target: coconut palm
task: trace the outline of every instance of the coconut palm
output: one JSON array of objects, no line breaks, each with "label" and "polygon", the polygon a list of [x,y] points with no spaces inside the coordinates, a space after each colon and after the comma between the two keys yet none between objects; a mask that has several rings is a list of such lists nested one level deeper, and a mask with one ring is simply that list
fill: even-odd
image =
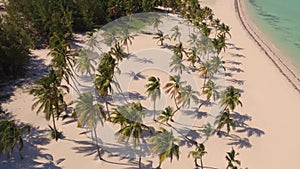
[{"label": "coconut palm", "polygon": [[178,100],[180,96],[180,90],[185,83],[186,85],[186,81],[181,81],[180,78],[182,78],[178,75],[173,75],[175,76],[170,76],[169,78],[170,82],[167,83],[164,88],[166,93],[170,94],[171,99],[174,99],[174,103],[175,103],[177,109],[179,109],[178,102],[177,98]]},{"label": "coconut palm", "polygon": [[214,72],[213,69],[212,65],[210,61],[205,61],[207,62],[202,62],[200,65],[199,71],[200,75],[200,77],[204,77],[203,89],[202,92],[204,91],[204,86],[206,83],[206,79],[212,77]]},{"label": "coconut palm", "polygon": [[166,110],[161,111],[160,115],[158,116],[158,120],[161,124],[164,123],[168,124],[169,119],[172,123],[173,122],[175,121],[172,119],[174,115],[172,107],[169,106],[164,109]]},{"label": "coconut palm", "polygon": [[112,46],[110,53],[111,51],[111,53],[115,58],[117,62],[118,63],[123,60],[123,59],[127,57],[127,54],[124,53],[124,51],[119,42],[117,42],[114,46],[113,48]]},{"label": "coconut palm", "polygon": [[222,35],[226,35],[224,36],[229,35],[230,38],[231,36],[230,31],[230,27],[229,26],[224,24],[223,22],[222,24],[220,24],[217,28],[217,30],[220,32],[217,34]]},{"label": "coconut palm", "polygon": [[226,88],[226,90],[221,93],[220,100],[221,98],[220,102],[221,106],[224,106],[224,110],[228,108],[230,109],[228,110],[234,111],[234,110],[238,105],[242,106],[242,102],[239,100],[241,96],[241,93],[236,89],[232,86],[230,86]]},{"label": "coconut palm", "polygon": [[212,66],[213,72],[215,73],[219,72],[220,69],[223,69],[225,71],[226,69],[224,65],[225,63],[225,61],[221,60],[223,59],[218,56],[213,56],[210,61]]},{"label": "coconut palm", "polygon": [[89,49],[94,50],[96,47],[100,52],[104,53],[103,52],[100,46],[96,44],[99,44],[99,41],[97,40],[97,36],[94,36],[92,32],[89,36],[89,38],[87,44],[87,45]]},{"label": "coconut palm", "polygon": [[103,160],[101,156],[99,144],[98,146],[98,139],[96,130],[98,122],[100,122],[103,126],[103,119],[105,118],[105,114],[102,107],[99,103],[95,103],[93,95],[90,93],[84,93],[80,95],[78,100],[76,102],[75,111],[78,118],[78,122],[79,126],[86,127],[89,129],[93,130],[95,138],[95,144],[97,148],[98,156],[100,160]]},{"label": "coconut palm", "polygon": [[111,83],[113,82],[114,72],[114,71],[116,67],[116,60],[112,57],[110,53],[104,53],[103,57],[98,67],[96,77],[94,81],[95,86],[97,89],[98,93],[103,99],[106,105],[106,109],[109,117],[109,114],[108,103],[107,98],[108,94],[112,92],[112,88]]},{"label": "coconut palm", "polygon": [[76,71],[81,73],[82,75],[85,74],[90,74],[88,75],[92,76],[92,72],[96,71],[95,70],[94,64],[95,65],[96,65],[96,61],[92,59],[89,58],[88,54],[90,51],[86,49],[82,49],[79,53],[77,58],[76,59],[75,69]]},{"label": "coconut palm", "polygon": [[219,97],[219,93],[218,89],[221,88],[215,84],[212,80],[210,80],[204,85],[204,89],[202,93],[206,95],[206,100],[199,106],[199,110],[201,106],[206,103],[211,99],[212,96],[214,101],[218,99],[220,96]]},{"label": "coconut palm", "polygon": [[179,157],[179,139],[176,139],[174,136],[172,131],[168,131],[163,128],[161,128],[161,130],[157,132],[156,133],[156,134],[149,139],[149,142],[153,144],[152,151],[154,153],[159,154],[159,164],[157,168],[161,168],[161,165],[166,158],[169,157],[170,157],[171,163],[174,155],[177,159],[178,161]]},{"label": "coconut palm", "polygon": [[123,45],[127,47],[127,52],[129,55],[129,43],[130,45],[132,44],[132,40],[134,40],[134,36],[130,34],[128,29],[123,29],[122,33],[121,34],[121,41]]},{"label": "coconut palm", "polygon": [[171,30],[173,33],[171,36],[171,40],[172,38],[175,42],[178,38],[179,42],[180,42],[181,33],[179,29],[178,25],[174,26]]},{"label": "coconut palm", "polygon": [[10,159],[14,150],[16,147],[17,145],[18,154],[19,154],[21,159],[23,159],[21,152],[24,146],[22,137],[25,132],[29,133],[31,128],[29,125],[25,124],[26,125],[17,126],[16,122],[12,120],[7,120],[3,119],[1,120],[0,121],[0,154],[4,154],[7,152],[8,152],[7,157],[7,159]]},{"label": "coconut palm", "polygon": [[141,163],[141,153],[142,149],[141,140],[143,140],[143,132],[149,132],[151,135],[151,131],[149,127],[144,124],[143,123],[143,118],[144,118],[146,114],[142,109],[142,105],[139,103],[133,103],[135,102],[122,106],[120,106],[112,112],[111,121],[115,124],[120,124],[121,127],[122,128],[115,133],[119,136],[119,141],[122,142],[131,140],[135,149],[138,145],[140,147],[139,166],[140,169],[142,168]]},{"label": "coconut palm", "polygon": [[195,47],[197,43],[198,39],[198,34],[191,33],[191,35],[189,35],[189,39],[188,42],[190,45]]},{"label": "coconut palm", "polygon": [[192,47],[191,49],[190,47],[188,54],[187,52],[188,59],[187,57],[187,61],[189,61],[192,67],[193,66],[195,69],[195,63],[199,62],[200,61],[201,61],[199,57],[197,56],[197,52],[198,52],[196,47]]},{"label": "coconut palm", "polygon": [[60,136],[60,134],[57,130],[56,126],[55,117],[59,117],[62,111],[66,110],[67,106],[63,98],[64,94],[64,89],[68,91],[68,87],[61,85],[54,70],[52,69],[48,75],[43,77],[38,80],[37,84],[38,85],[29,92],[34,96],[36,101],[32,104],[32,109],[36,109],[37,107],[37,113],[43,112],[45,115],[46,120],[49,121],[52,117],[53,127],[53,135],[56,140],[57,141]]},{"label": "coconut palm", "polygon": [[160,16],[159,15],[155,15],[152,20],[152,24],[154,29],[158,30],[159,25],[163,23],[160,19]]},{"label": "coconut palm", "polygon": [[229,153],[228,151],[226,156],[227,157],[225,157],[228,162],[226,169],[238,169],[238,166],[242,165],[241,164],[241,162],[240,161],[236,159],[236,155],[237,156],[240,154],[236,152],[235,151],[232,147],[232,149]]},{"label": "coconut palm", "polygon": [[182,59],[183,59],[183,55],[186,54],[187,54],[187,53],[184,48],[182,43],[180,42],[173,47],[173,51],[174,55],[178,56]]},{"label": "coconut palm", "polygon": [[181,104],[180,108],[181,107],[190,107],[191,101],[196,102],[194,103],[198,103],[199,98],[198,100],[199,93],[196,91],[194,91],[190,85],[187,85],[181,88],[180,89],[180,95],[179,104]]},{"label": "coconut palm", "polygon": [[217,125],[216,129],[219,133],[223,127],[226,126],[226,130],[228,134],[231,130],[232,129],[234,130],[236,126],[235,123],[235,122],[230,113],[229,109],[225,109],[218,117],[217,115],[216,124]]},{"label": "coconut palm", "polygon": [[225,34],[221,34],[216,37],[218,38],[214,38],[212,41],[212,43],[214,47],[218,54],[223,50],[224,50],[224,52],[227,47],[226,41],[226,37]]},{"label": "coconut palm", "polygon": [[104,38],[103,43],[110,47],[114,46],[118,41],[117,33],[113,30],[108,32],[107,31],[104,35]]},{"label": "coconut palm", "polygon": [[213,127],[210,123],[208,123],[206,124],[201,127],[202,129],[200,131],[203,135],[204,136],[206,137],[206,140],[209,140],[207,139],[215,133],[215,129]]},{"label": "coconut palm", "polygon": [[146,89],[147,87],[146,93],[148,93],[148,97],[150,97],[154,104],[154,109],[153,118],[155,121],[155,113],[156,115],[155,109],[155,105],[157,98],[160,98],[161,96],[160,83],[160,79],[158,78],[154,78],[156,77],[152,76],[148,78],[149,83],[147,84],[146,85]]},{"label": "coconut palm", "polygon": [[194,158],[194,162],[196,167],[200,167],[199,166],[197,162],[198,159],[200,159],[200,164],[202,169],[203,169],[203,156],[208,153],[205,151],[205,147],[204,144],[200,144],[198,145],[197,145],[195,150],[194,151],[190,151],[188,157],[192,156]]},{"label": "coconut palm", "polygon": [[182,63],[183,61],[181,57],[177,55],[173,55],[171,58],[171,60],[170,64],[169,64],[171,68],[171,72],[177,72],[179,76],[180,73],[181,75],[184,69],[185,71],[185,65]]},{"label": "coconut palm", "polygon": [[158,30],[158,32],[154,34],[156,35],[152,38],[155,39],[159,40],[157,41],[160,42],[160,46],[163,46],[164,45],[163,41],[164,43],[164,40],[169,39],[170,40],[169,36],[164,34],[161,30]]}]

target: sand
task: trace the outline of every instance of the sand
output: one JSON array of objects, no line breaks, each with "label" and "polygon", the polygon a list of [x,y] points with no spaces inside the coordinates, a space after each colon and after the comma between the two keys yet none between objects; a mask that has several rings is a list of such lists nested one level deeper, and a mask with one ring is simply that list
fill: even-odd
[{"label": "sand", "polygon": [[[208,153],[204,158],[204,165],[208,167],[224,169],[226,165],[225,157],[226,151],[230,151],[233,145],[240,154],[238,157],[242,162],[242,167],[252,169],[261,169],[270,168],[275,169],[290,168],[294,168],[298,166],[297,160],[300,143],[300,137],[296,135],[300,126],[297,120],[300,116],[299,111],[300,96],[295,88],[280,71],[274,63],[257,44],[247,32],[240,21],[234,6],[234,0],[219,1],[215,0],[201,2],[212,8],[216,16],[232,28],[231,34],[233,38],[229,39],[230,44],[225,52],[220,53],[226,62],[227,75],[226,80],[228,85],[233,85],[242,91],[242,100],[244,107],[238,108],[235,117],[240,119],[240,124],[244,126],[239,128],[240,132],[233,132],[240,137],[222,138],[214,136],[206,142],[206,146]],[[113,169],[126,168],[137,168],[136,160],[132,161],[110,156],[106,153],[103,158],[107,160],[107,162],[99,161],[96,156],[94,147],[90,142],[89,136],[78,134],[86,130],[77,128],[76,122],[69,120],[58,122],[58,128],[63,131],[65,138],[56,142],[50,139],[45,131],[51,123],[46,121],[41,113],[37,116],[31,109],[31,106],[33,97],[29,95],[27,87],[16,87],[10,102],[3,104],[4,108],[13,113],[14,118],[33,125],[35,133],[40,133],[38,137],[34,137],[27,138],[26,145],[23,153],[26,158],[21,162],[17,156],[13,156],[16,162],[11,161],[6,163],[2,161],[0,164],[0,168],[39,168],[109,168]],[[193,159],[187,157],[188,152],[194,149],[185,145],[180,147],[180,161],[174,159],[171,164],[168,158],[163,164],[162,168],[194,168]],[[135,38],[133,45],[130,49],[132,53],[143,50],[143,46],[156,48],[155,41],[147,36],[140,36]],[[146,168],[155,168],[158,163],[158,156],[150,157],[143,159]],[[44,59],[44,64],[49,64],[49,57],[47,57],[48,50],[43,50],[35,53],[38,57],[37,59]],[[130,89],[139,91],[141,94],[143,90],[141,83],[132,83]],[[144,73],[147,76],[156,75],[157,71],[147,69]],[[280,69],[291,79],[293,78],[284,68]],[[161,79],[164,83],[167,79],[167,75],[163,74]],[[151,109],[152,103],[145,101],[145,105]],[[246,23],[251,23],[250,19],[244,18]],[[266,38],[262,36],[260,37],[270,44]],[[199,118],[197,124],[203,122]],[[70,99],[74,97],[71,94]]]}]

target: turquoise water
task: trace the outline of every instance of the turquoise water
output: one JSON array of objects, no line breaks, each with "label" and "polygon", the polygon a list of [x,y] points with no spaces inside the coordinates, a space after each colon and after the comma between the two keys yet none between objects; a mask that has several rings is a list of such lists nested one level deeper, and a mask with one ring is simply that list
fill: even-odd
[{"label": "turquoise water", "polygon": [[298,68],[300,64],[300,0],[247,0],[247,6],[252,16],[253,21],[255,22],[257,26],[261,29],[263,33],[267,35],[278,48],[284,53],[288,55],[287,57],[290,57],[297,63],[295,64]]}]

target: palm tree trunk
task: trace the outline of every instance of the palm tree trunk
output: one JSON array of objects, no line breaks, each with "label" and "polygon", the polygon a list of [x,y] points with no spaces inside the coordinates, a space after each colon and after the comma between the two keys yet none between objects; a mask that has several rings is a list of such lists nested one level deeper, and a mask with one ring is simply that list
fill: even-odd
[{"label": "palm tree trunk", "polygon": [[197,158],[194,159],[195,166],[196,168],[199,167],[198,163],[197,162]]},{"label": "palm tree trunk", "polygon": [[142,169],[141,161],[142,159],[141,155],[142,149],[142,147],[140,143],[140,147],[139,158],[139,169]]},{"label": "palm tree trunk", "polygon": [[199,111],[202,106],[207,103],[210,99],[207,99],[199,105],[198,110]]},{"label": "palm tree trunk", "polygon": [[156,121],[155,117],[156,115],[155,104],[156,102],[154,100],[154,107],[153,116],[153,120]]},{"label": "palm tree trunk", "polygon": [[204,78],[203,89],[202,87],[202,92],[204,92],[204,87],[206,83],[207,75],[208,74],[205,74]]},{"label": "palm tree trunk", "polygon": [[204,169],[202,157],[200,157],[201,169]]},{"label": "palm tree trunk", "polygon": [[[55,139],[56,141],[58,140],[57,129],[56,129],[56,123],[55,122],[54,112],[51,109],[52,121],[53,121],[54,136],[55,136]],[[52,109],[52,108],[51,108]]]},{"label": "palm tree trunk", "polygon": [[101,156],[100,148],[101,148],[98,144],[98,139],[96,129],[96,127],[93,127],[94,130],[95,140],[96,143],[95,143],[97,151],[98,156],[100,160],[104,160],[103,159]]}]

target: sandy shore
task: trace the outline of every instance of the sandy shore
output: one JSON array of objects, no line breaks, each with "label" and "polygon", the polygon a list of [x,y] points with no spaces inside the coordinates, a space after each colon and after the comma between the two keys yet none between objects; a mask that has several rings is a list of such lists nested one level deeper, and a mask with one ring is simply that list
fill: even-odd
[{"label": "sandy shore", "polygon": [[[226,60],[226,81],[228,85],[233,85],[243,91],[242,97],[243,107],[238,109],[235,118],[239,119],[240,128],[234,134],[238,136],[220,138],[214,135],[206,144],[208,153],[204,158],[204,166],[222,169],[226,167],[225,155],[233,145],[240,154],[237,158],[242,161],[242,167],[252,169],[271,169],[294,168],[298,166],[298,153],[300,146],[300,138],[297,134],[300,127],[298,121],[300,117],[299,110],[300,96],[296,89],[299,85],[293,76],[276,56],[271,56],[272,50],[266,48],[260,40],[268,42],[262,35],[254,40],[241,22],[235,6],[235,0],[207,0],[202,3],[212,8],[216,16],[232,28],[228,49],[220,55]],[[15,118],[31,124],[35,127],[34,131],[38,134],[38,137],[27,137],[24,153],[25,158],[22,162],[15,155],[15,162],[0,162],[0,168],[38,168],[105,168],[116,169],[137,167],[136,161],[132,161],[115,156],[104,155],[105,162],[97,160],[95,149],[87,135],[78,135],[85,130],[76,127],[77,123],[71,120],[59,122],[58,128],[63,131],[66,138],[57,142],[49,139],[45,131],[48,127],[48,123],[44,118],[43,113],[37,116],[31,109],[33,97],[28,94],[28,89],[16,88],[10,102],[3,105],[8,111],[13,112]],[[167,169],[171,168],[178,169],[183,168],[190,169],[194,168],[193,159],[187,157],[188,152],[192,150],[188,145],[180,146],[180,161],[174,159],[171,164],[167,158],[162,167]],[[143,49],[143,44],[152,48],[156,48],[156,41],[146,36],[135,37],[133,45],[130,49],[133,53]],[[158,156],[142,159],[147,169],[156,167],[158,162]],[[34,52],[45,65],[49,64],[48,50]],[[131,89],[143,92],[142,85],[138,83],[132,83]],[[158,72],[146,70],[145,75],[150,76]],[[242,18],[245,24],[252,24],[247,18]],[[162,81],[167,81],[167,75],[163,74]],[[151,106],[150,102],[144,101],[145,105]],[[282,60],[287,66],[289,61]],[[202,123],[201,118],[197,123]],[[264,49],[263,51],[258,42]]]}]

